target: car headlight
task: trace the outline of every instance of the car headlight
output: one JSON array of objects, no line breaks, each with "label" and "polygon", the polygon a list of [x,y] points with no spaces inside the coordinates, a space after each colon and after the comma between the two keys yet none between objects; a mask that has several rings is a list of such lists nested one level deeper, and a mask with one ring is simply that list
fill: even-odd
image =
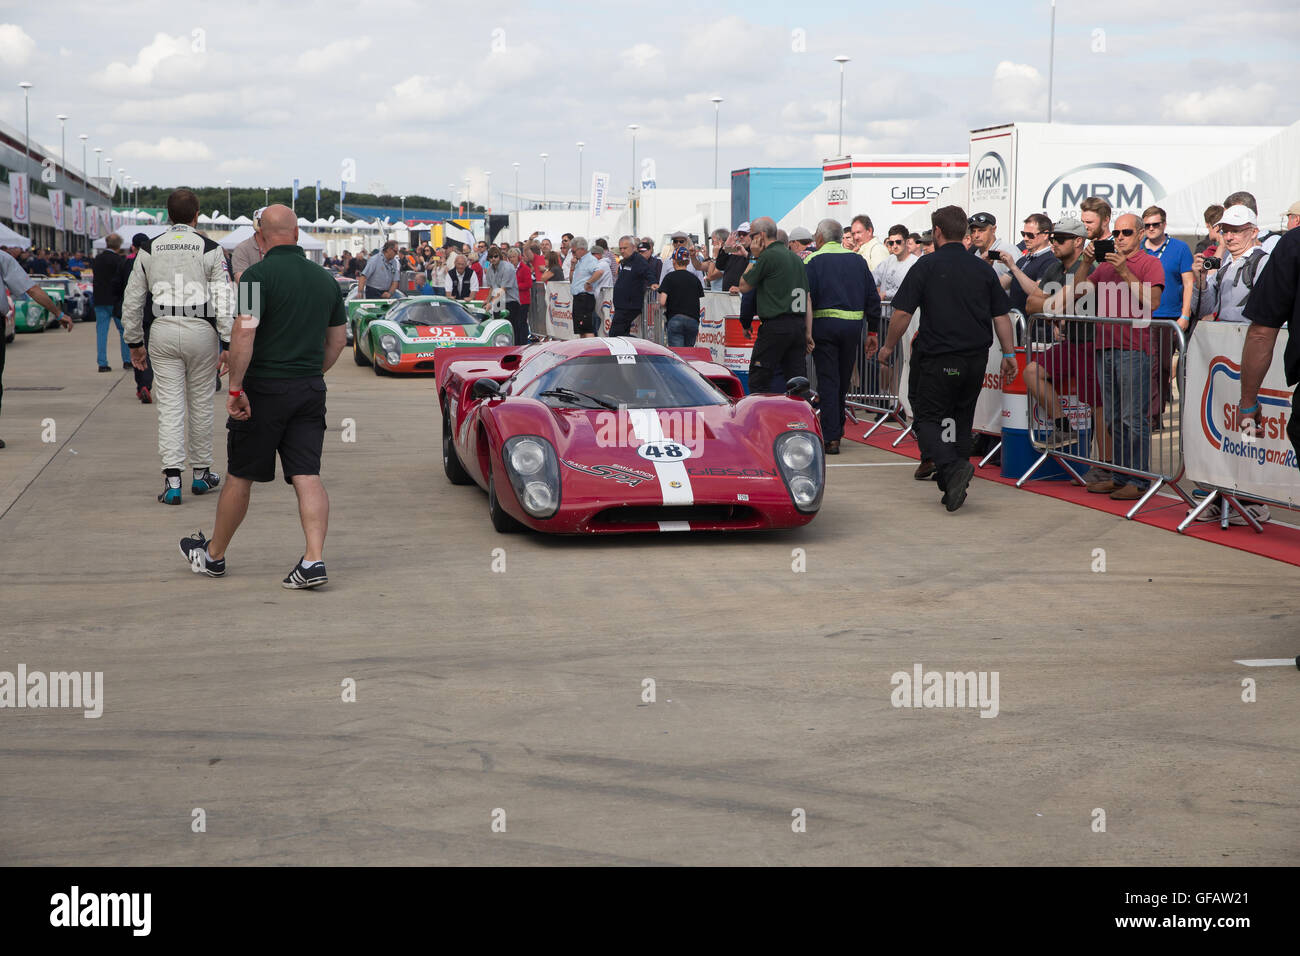
[{"label": "car headlight", "polygon": [[825,469],[823,448],[816,435],[806,431],[787,431],[778,436],[774,443],[774,455],[780,472],[797,510],[805,513],[818,511],[823,493]]},{"label": "car headlight", "polygon": [[815,456],[814,443],[806,433],[794,433],[784,444],[780,452],[783,465],[793,472],[801,472],[808,468],[814,460]]},{"label": "car headlight", "polygon": [[522,476],[533,476],[545,465],[545,454],[541,446],[536,440],[524,439],[514,444],[510,457],[512,468]]},{"label": "car headlight", "polygon": [[492,341],[492,345],[496,347],[508,347],[514,344],[513,334],[502,332],[493,337]]},{"label": "car headlight", "polygon": [[550,518],[558,511],[561,495],[560,475],[557,455],[551,443],[540,436],[525,435],[512,437],[505,442],[502,449],[506,472],[517,499],[527,513],[536,518]]},{"label": "car headlight", "polygon": [[387,360],[390,365],[396,365],[400,364],[401,358],[400,352],[394,351],[387,351],[386,356]]},{"label": "car headlight", "polygon": [[383,350],[388,351],[392,351],[398,349],[398,341],[395,335],[388,334],[380,336],[380,345]]}]

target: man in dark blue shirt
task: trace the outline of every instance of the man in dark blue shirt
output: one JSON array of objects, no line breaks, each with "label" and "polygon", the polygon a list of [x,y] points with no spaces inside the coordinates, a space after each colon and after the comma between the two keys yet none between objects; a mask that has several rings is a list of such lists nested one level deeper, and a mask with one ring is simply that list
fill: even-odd
[{"label": "man in dark blue shirt", "polygon": [[646,258],[637,252],[635,238],[631,236],[622,236],[619,241],[620,260],[613,292],[613,315],[610,330],[610,336],[625,336],[630,334],[633,325],[640,316],[644,306],[645,292],[647,285],[657,280],[659,276],[651,274],[650,266]]}]

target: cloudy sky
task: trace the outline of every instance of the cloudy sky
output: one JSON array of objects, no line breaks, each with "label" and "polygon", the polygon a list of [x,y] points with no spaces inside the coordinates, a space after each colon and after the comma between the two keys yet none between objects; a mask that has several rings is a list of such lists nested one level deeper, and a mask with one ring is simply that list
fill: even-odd
[{"label": "cloudy sky", "polygon": [[[24,119],[20,80],[31,81],[32,138],[58,149],[60,112],[68,114],[69,164],[80,164],[80,132],[141,182],[162,185],[287,185],[296,175],[307,189],[319,177],[336,188],[345,162],[355,162],[355,190],[446,196],[469,177],[475,201],[482,202],[489,169],[495,208],[514,187],[514,161],[524,196],[541,196],[545,151],[549,197],[573,197],[578,190],[578,140],[584,141],[583,171],[608,170],[615,195],[623,195],[633,176],[630,123],[638,123],[637,160],[651,159],[659,187],[708,187],[713,183],[714,110],[710,97],[721,95],[720,185],[731,168],[768,165],[813,166],[836,152],[839,93],[837,54],[847,55],[844,149],[854,152],[964,152],[969,128],[1046,117],[1050,0],[955,4],[916,0],[895,3],[591,4],[360,2],[277,3],[21,2],[0,1],[0,117],[20,130]],[[1060,0],[1057,12],[1054,120],[1075,123],[1289,124],[1300,118],[1300,19],[1293,0],[1183,0],[1175,6],[1114,0]]]}]

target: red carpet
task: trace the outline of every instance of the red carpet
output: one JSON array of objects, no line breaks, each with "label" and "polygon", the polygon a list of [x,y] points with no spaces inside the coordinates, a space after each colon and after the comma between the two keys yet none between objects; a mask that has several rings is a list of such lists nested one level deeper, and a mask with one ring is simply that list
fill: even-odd
[{"label": "red carpet", "polygon": [[[1194,522],[1182,536],[1204,540],[1300,567],[1300,529],[1283,526],[1274,521],[1265,524],[1263,534],[1258,534],[1247,526],[1231,526],[1224,532],[1217,523]],[[1085,488],[1066,481],[1045,481],[1031,480],[1020,489],[1123,517],[1132,506],[1133,502],[1112,501],[1108,496],[1088,493]],[[847,422],[844,436],[867,445],[915,459],[920,458],[915,438],[911,434],[896,448],[890,448],[899,433],[897,429],[882,425],[869,439],[864,437],[871,426],[870,422],[858,424]],[[1133,521],[1174,532],[1186,514],[1186,506],[1181,500],[1157,495]],[[971,459],[977,466],[975,476],[1014,487],[1015,479],[1002,477],[999,468],[994,466],[978,468],[978,459]],[[1272,506],[1272,512],[1278,520],[1293,520],[1291,512]]]}]

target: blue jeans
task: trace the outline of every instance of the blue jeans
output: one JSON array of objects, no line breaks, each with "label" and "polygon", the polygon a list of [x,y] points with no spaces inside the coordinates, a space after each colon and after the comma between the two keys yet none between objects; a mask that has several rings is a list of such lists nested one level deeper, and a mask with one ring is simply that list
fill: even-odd
[{"label": "blue jeans", "polygon": [[686,315],[675,315],[670,317],[665,327],[666,344],[670,347],[692,347],[696,344],[699,325],[699,320]]},{"label": "blue jeans", "polygon": [[115,323],[120,339],[122,360],[124,364],[130,362],[130,352],[122,335],[123,329],[122,320],[118,317],[113,316],[113,307],[106,305],[95,305],[96,325],[97,362],[99,367],[109,366],[107,359],[107,341],[110,325]]},{"label": "blue jeans", "polygon": [[[1152,355],[1144,351],[1121,349],[1101,349],[1097,355],[1098,377],[1105,421],[1113,439],[1113,464],[1141,471],[1150,471],[1150,457],[1152,373]],[[1131,483],[1145,490],[1150,483],[1147,479],[1115,474],[1112,479],[1119,484]]]}]

